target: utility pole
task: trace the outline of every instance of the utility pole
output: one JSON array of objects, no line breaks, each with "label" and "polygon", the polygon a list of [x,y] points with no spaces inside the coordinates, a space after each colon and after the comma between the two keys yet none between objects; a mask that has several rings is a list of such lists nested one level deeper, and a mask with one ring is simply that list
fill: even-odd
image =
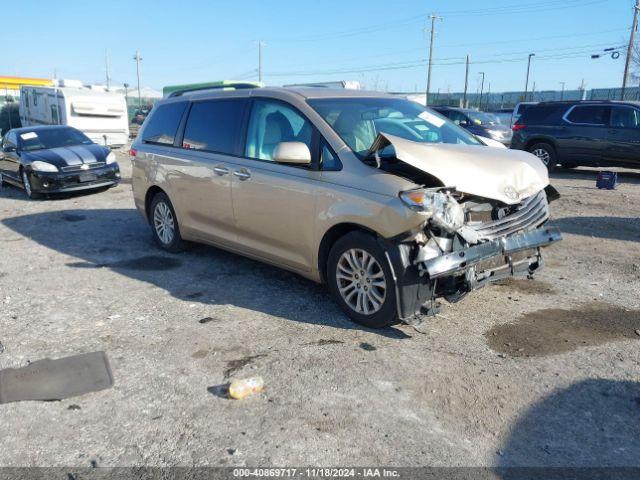
[{"label": "utility pole", "polygon": [[138,107],[141,108],[142,106],[141,96],[140,79],[140,62],[142,61],[142,57],[140,56],[139,51],[136,51],[136,52],[133,58],[136,62],[137,80],[138,102]]},{"label": "utility pole", "polygon": [[564,96],[565,84],[567,82],[559,82],[561,85],[561,92],[560,101],[563,101]]},{"label": "utility pole", "polygon": [[478,106],[478,110],[481,110],[482,100],[484,88],[485,74],[485,72],[479,72],[480,75],[482,75],[482,79],[481,84],[479,101]]},{"label": "utility pole", "polygon": [[586,86],[585,79],[583,78],[580,85],[579,89],[581,93],[581,97],[580,100],[585,100],[586,98]]},{"label": "utility pole", "polygon": [[107,91],[110,87],[110,78],[109,61],[108,50],[105,49],[105,65],[106,77],[106,81]]},{"label": "utility pole", "polygon": [[468,85],[469,69],[469,65],[470,59],[468,54],[466,57],[465,84],[464,82],[464,85],[463,103],[462,107],[465,108],[467,107],[467,97]]},{"label": "utility pole", "polygon": [[634,7],[634,12],[632,25],[627,52],[625,65],[622,85],[621,94],[620,100],[624,100],[624,96],[627,84],[629,73],[629,69],[633,52],[635,40],[635,36],[637,28],[638,22],[638,13],[640,9],[640,0],[636,0],[636,3]]},{"label": "utility pole", "polygon": [[267,44],[263,41],[258,41],[258,51],[259,49],[258,56],[258,78],[259,82],[262,82],[263,75],[262,72],[262,50],[266,45]]},{"label": "utility pole", "polygon": [[433,14],[431,16],[430,14],[431,24],[430,40],[429,53],[428,65],[427,80],[427,85],[426,90],[425,105],[428,106],[429,104],[429,98],[431,82],[432,61],[433,55],[433,49],[435,30],[435,21],[438,19],[442,20],[442,17],[437,16]]},{"label": "utility pole", "polygon": [[528,86],[531,62],[532,57],[535,56],[535,53],[530,53],[528,57],[528,63],[527,68],[526,79],[524,95],[524,101],[527,101]]}]

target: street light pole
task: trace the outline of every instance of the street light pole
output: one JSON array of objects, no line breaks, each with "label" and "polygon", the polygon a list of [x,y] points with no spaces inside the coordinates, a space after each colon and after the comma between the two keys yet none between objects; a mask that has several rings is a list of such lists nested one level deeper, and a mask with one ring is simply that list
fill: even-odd
[{"label": "street light pole", "polygon": [[263,41],[258,41],[258,50],[259,48],[258,57],[258,79],[261,84],[262,80],[262,76],[263,78],[262,71],[262,50],[265,45],[266,47],[266,43]]},{"label": "street light pole", "polygon": [[468,88],[469,66],[469,55],[467,55],[466,58],[466,66],[465,77],[464,90],[462,107],[465,108],[467,107],[467,94]]},{"label": "street light pole", "polygon": [[563,101],[565,87],[565,83],[567,82],[559,82],[561,85],[561,92],[560,101]]},{"label": "street light pole", "polygon": [[528,63],[527,68],[526,79],[524,95],[524,101],[527,101],[528,87],[529,78],[531,62],[532,57],[535,56],[535,53],[530,53],[528,57]]},{"label": "street light pole", "polygon": [[140,62],[142,61],[142,57],[140,56],[139,51],[136,51],[136,52],[133,58],[136,62],[137,80],[138,102],[138,107],[141,108],[142,104],[141,97],[140,76]]},{"label": "street light pole", "polygon": [[483,93],[484,89],[485,73],[486,72],[480,72],[478,73],[482,75],[481,87],[480,92],[479,102],[478,105],[478,109],[481,110]]},{"label": "street light pole", "polygon": [[436,19],[443,19],[433,14],[431,16],[430,14],[431,24],[430,40],[429,53],[428,65],[427,80],[427,85],[426,90],[425,105],[428,106],[429,104],[429,100],[431,81],[432,61],[433,53],[433,49],[435,30],[435,23]]}]

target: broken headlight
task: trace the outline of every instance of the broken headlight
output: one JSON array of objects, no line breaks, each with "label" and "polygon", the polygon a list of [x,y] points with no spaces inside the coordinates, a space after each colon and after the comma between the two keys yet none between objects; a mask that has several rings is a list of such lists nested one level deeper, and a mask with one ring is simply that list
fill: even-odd
[{"label": "broken headlight", "polygon": [[463,226],[465,217],[463,208],[449,193],[438,191],[423,189],[418,189],[400,192],[400,198],[404,204],[415,211],[428,214],[435,225],[453,233]]}]

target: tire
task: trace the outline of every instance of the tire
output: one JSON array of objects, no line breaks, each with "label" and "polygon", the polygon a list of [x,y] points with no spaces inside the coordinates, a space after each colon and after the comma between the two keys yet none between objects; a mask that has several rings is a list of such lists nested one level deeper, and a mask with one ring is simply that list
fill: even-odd
[{"label": "tire", "polygon": [[[352,232],[338,239],[332,247],[329,254],[327,264],[327,282],[329,290],[335,300],[348,317],[355,322],[366,327],[377,329],[387,327],[397,322],[397,315],[396,292],[393,276],[383,249],[372,236],[363,232]],[[358,270],[363,264],[370,267]],[[380,285],[384,282],[384,288]]]},{"label": "tire", "polygon": [[174,253],[178,253],[185,250],[186,244],[182,238],[180,232],[176,214],[169,197],[164,192],[159,192],[153,198],[149,210],[149,223],[154,240],[159,247],[167,251]]},{"label": "tire", "polygon": [[34,200],[42,198],[42,195],[33,191],[30,180],[29,174],[23,168],[20,171],[24,190],[27,195],[30,199]]},{"label": "tire", "polygon": [[557,155],[554,147],[548,143],[543,142],[539,142],[532,145],[527,149],[527,151],[538,157],[543,163],[547,168],[550,173],[555,170],[557,166]]}]

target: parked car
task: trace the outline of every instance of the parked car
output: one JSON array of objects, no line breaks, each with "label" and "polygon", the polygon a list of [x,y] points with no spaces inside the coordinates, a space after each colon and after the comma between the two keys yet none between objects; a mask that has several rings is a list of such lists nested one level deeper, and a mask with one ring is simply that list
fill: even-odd
[{"label": "parked car", "polygon": [[325,282],[339,305],[351,319],[369,327],[383,327],[398,321],[414,322],[417,314],[435,312],[437,296],[453,302],[487,283],[514,275],[530,275],[542,265],[540,249],[561,239],[560,231],[545,224],[549,218],[547,193],[555,196],[544,165],[529,153],[486,147],[480,140],[439,115],[414,102],[399,97],[363,91],[304,88],[257,88],[226,91],[176,92],[155,106],[131,148],[134,203],[149,223],[155,242],[170,253],[184,249],[186,240],[211,244],[287,269],[318,282]]},{"label": "parked car", "polygon": [[2,138],[2,152],[0,152],[0,184],[7,183],[23,188],[30,198],[37,198],[47,194],[93,189],[118,185],[120,178],[120,172],[115,155],[106,147],[96,144],[80,131],[72,127],[64,126],[37,126],[11,129]]},{"label": "parked car", "polygon": [[512,108],[502,108],[489,112],[497,118],[500,124],[504,125],[510,128],[512,125],[512,120],[514,109]]},{"label": "parked car", "polygon": [[515,124],[522,115],[530,106],[535,105],[539,102],[519,102],[521,103],[517,103],[513,110],[512,114],[511,125]]},{"label": "parked car", "polygon": [[566,167],[585,166],[617,166],[633,168],[640,168],[640,102],[590,101],[568,101],[566,102],[547,102],[538,104],[529,108],[513,127],[514,133],[512,148],[528,151],[539,157],[551,171],[559,164]]},{"label": "parked car", "polygon": [[470,133],[495,140],[500,142],[509,147],[511,141],[512,133],[511,129],[507,126],[501,124],[496,117],[490,114],[474,110],[451,107],[431,107],[436,111],[447,117],[454,123],[469,131]]}]

